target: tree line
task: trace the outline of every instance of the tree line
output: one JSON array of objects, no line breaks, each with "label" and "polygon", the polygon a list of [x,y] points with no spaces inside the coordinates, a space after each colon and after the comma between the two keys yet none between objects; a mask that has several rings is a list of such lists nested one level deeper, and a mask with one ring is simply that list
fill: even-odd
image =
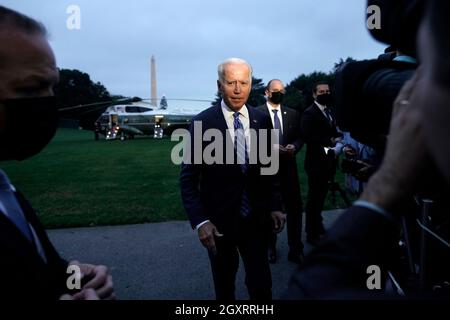
[{"label": "tree line", "polygon": [[[65,119],[73,119],[79,121],[79,126],[88,129],[93,129],[95,122],[107,106],[124,97],[120,95],[111,95],[104,85],[99,82],[94,82],[87,73],[78,70],[60,69],[60,81],[54,89],[59,108],[64,109],[77,106],[88,105],[84,107],[71,109],[61,112],[61,117]],[[339,68],[346,63],[355,60],[349,57],[345,60],[341,58],[329,73],[321,72],[315,72],[300,75],[286,85],[286,94],[284,102],[285,105],[302,112],[306,108],[313,103],[312,92],[313,84],[319,81],[327,81],[333,88],[335,81],[336,73]],[[262,79],[253,77],[252,90],[248,102],[250,106],[259,106],[266,102],[264,95],[266,84]],[[216,92],[215,100],[213,104],[220,102],[221,98],[220,93]],[[161,106],[167,109],[167,101],[161,101]]]}]

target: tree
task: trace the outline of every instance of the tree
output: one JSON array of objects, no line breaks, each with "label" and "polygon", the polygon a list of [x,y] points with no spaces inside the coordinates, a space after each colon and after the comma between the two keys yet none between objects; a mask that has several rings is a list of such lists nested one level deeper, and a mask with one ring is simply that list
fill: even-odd
[{"label": "tree", "polygon": [[[106,88],[99,82],[94,83],[88,74],[77,70],[60,69],[60,82],[56,85],[54,89],[57,101],[57,104],[60,109],[65,108],[102,102],[111,101],[112,97]],[[106,107],[101,105],[94,107],[78,108],[62,112],[61,117],[68,119],[74,119],[80,121],[80,126],[84,128],[93,129],[94,123]]]},{"label": "tree", "polygon": [[313,85],[317,82],[321,81],[325,81],[329,82],[332,87],[334,83],[334,74],[321,72],[314,72],[307,75],[303,74],[299,76],[288,84],[286,87],[286,93],[285,104],[301,112],[305,110],[308,106],[312,104],[313,100],[312,93],[313,89]]},{"label": "tree", "polygon": [[307,75],[306,74],[302,74],[289,83],[286,87],[286,93],[285,104],[289,106],[302,112],[313,103],[312,90],[313,92],[313,85],[318,82],[323,81],[328,82],[333,89],[336,77],[336,74],[343,65],[347,63],[355,61],[353,58],[349,57],[346,59],[341,59],[336,63],[335,63],[332,71],[328,73],[320,72],[314,72]]},{"label": "tree", "polygon": [[[266,102],[266,100],[264,96],[265,89],[265,85],[262,80],[254,77],[252,79],[252,87],[247,104],[250,106],[256,107]],[[214,106],[220,103],[222,99],[222,95],[219,91],[216,93],[216,97],[213,103],[213,107]]]},{"label": "tree", "polygon": [[350,57],[346,57],[348,58],[345,60],[341,58],[340,59],[337,63],[334,64],[333,73],[337,73],[341,67],[348,63],[355,62],[356,62],[356,60]]},{"label": "tree", "polygon": [[165,110],[168,108],[168,105],[166,97],[163,95],[160,102],[160,109]]}]

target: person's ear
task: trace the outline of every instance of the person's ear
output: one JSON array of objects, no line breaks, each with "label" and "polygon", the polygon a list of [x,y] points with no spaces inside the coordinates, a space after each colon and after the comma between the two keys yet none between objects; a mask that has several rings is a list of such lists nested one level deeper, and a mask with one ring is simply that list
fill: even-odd
[{"label": "person's ear", "polygon": [[220,81],[221,80],[217,80],[217,87],[219,92],[222,92],[222,85]]}]

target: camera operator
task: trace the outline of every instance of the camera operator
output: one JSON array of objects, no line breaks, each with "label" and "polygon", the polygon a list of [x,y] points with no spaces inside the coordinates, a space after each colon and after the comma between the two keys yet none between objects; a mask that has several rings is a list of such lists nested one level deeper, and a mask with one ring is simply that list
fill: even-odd
[{"label": "camera operator", "polygon": [[[436,164],[441,175],[445,178],[447,195],[450,195],[450,152],[448,146],[450,111],[450,63],[448,59],[450,55],[450,44],[447,40],[447,36],[450,32],[450,23],[446,15],[450,10],[450,2],[443,0],[430,0],[427,5],[427,12],[418,34],[418,51],[421,67],[404,86],[395,101],[388,142],[384,159],[380,168],[371,178],[359,201],[340,218],[317,249],[306,257],[304,264],[291,280],[288,298],[354,298],[387,297],[382,290],[369,290],[367,286],[368,275],[367,268],[373,265],[378,266],[385,276],[395,257],[393,253],[400,229],[398,222],[404,201],[420,189],[421,182],[429,168]],[[442,264],[449,260],[448,250],[446,255],[442,257]]]}]

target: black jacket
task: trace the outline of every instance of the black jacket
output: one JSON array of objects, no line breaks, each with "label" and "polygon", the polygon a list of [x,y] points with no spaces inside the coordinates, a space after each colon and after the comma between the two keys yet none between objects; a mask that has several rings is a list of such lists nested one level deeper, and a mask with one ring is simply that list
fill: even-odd
[{"label": "black jacket", "polygon": [[9,219],[2,213],[0,213],[0,273],[2,274],[0,296],[1,299],[34,299],[41,300],[58,299],[63,293],[67,292],[66,281],[68,275],[66,274],[67,264],[59,255],[50,241],[34,210],[25,198],[17,191],[16,196],[27,220],[33,227],[42,245],[47,259],[47,263],[41,258],[33,244],[29,242]]},{"label": "black jacket", "polygon": [[302,115],[301,122],[301,129],[302,137],[307,145],[305,160],[305,169],[308,174],[313,173],[325,174],[329,172],[330,168],[330,159],[325,152],[324,147],[330,148],[335,146],[332,143],[332,138],[336,138],[341,136],[336,127],[335,122],[330,123],[315,103],[313,105],[306,109]]},{"label": "black jacket", "polygon": [[[180,178],[181,193],[184,206],[192,226],[194,228],[200,223],[209,219],[218,229],[220,233],[236,234],[236,229],[238,225],[242,195],[246,187],[252,211],[249,219],[255,223],[270,223],[270,211],[281,210],[281,198],[279,190],[278,176],[261,175],[260,169],[264,167],[258,159],[257,164],[250,164],[247,175],[243,174],[239,164],[193,164],[183,163]],[[220,104],[201,113],[192,120],[190,131],[194,138],[194,122],[202,122],[202,133],[209,129],[219,129],[224,141],[223,155],[226,160],[225,140],[233,146],[230,135],[226,132],[228,128]],[[271,129],[271,121],[268,116],[248,106],[250,121],[250,128],[257,130],[257,141],[251,141],[252,146],[258,146],[260,138],[259,129]],[[203,151],[212,142],[202,142],[201,150]],[[195,140],[190,147],[193,151],[195,144]]]}]

